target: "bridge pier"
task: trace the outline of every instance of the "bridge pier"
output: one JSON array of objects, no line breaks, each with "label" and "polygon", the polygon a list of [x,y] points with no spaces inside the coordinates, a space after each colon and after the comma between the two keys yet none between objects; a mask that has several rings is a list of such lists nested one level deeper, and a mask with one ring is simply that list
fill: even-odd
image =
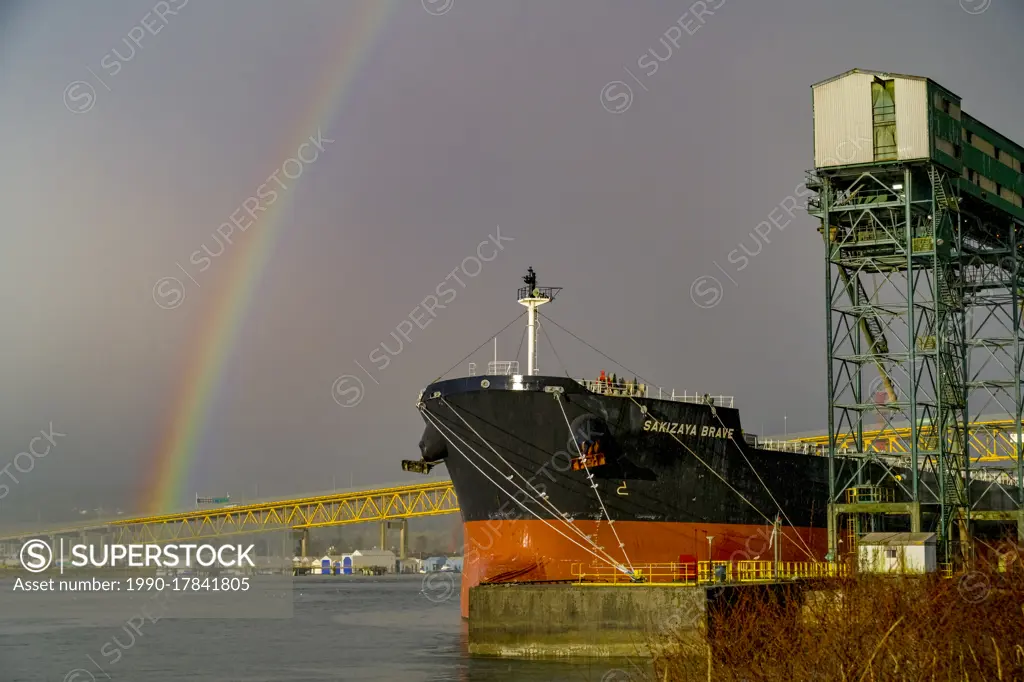
[{"label": "bridge pier", "polygon": [[387,550],[388,534],[388,530],[396,527],[400,530],[399,549],[399,558],[404,561],[408,555],[408,519],[403,518],[396,520],[382,520],[380,528],[380,550]]}]

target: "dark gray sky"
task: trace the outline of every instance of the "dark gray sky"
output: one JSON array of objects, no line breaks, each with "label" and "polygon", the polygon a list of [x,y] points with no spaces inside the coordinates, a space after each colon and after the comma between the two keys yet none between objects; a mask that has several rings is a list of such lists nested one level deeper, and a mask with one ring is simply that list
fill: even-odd
[{"label": "dark gray sky", "polygon": [[[864,0],[707,0],[714,13],[695,21],[690,2],[580,0],[448,3],[401,0],[363,55],[342,104],[310,119],[325,82],[344,69],[349,43],[365,40],[378,0],[190,1],[111,75],[108,56],[159,3],[152,1],[39,2],[0,12],[0,144],[4,158],[0,315],[5,322],[0,367],[0,468],[12,462],[42,428],[68,434],[18,479],[0,503],[5,519],[66,516],[76,507],[135,510],[176,414],[191,394],[205,340],[221,326],[240,331],[207,378],[215,389],[181,500],[192,492],[277,495],[405,480],[398,461],[415,457],[422,424],[413,404],[420,388],[520,313],[514,293],[527,265],[565,292],[544,312],[633,370],[665,387],[735,395],[749,431],[818,430],[825,425],[823,256],[814,220],[799,216],[740,271],[726,259],[774,209],[793,192],[812,163],[811,84],[855,67],[929,76],[963,97],[965,110],[1014,139],[1024,140],[1024,100],[1019,55],[1024,6],[1019,0]],[[281,218],[253,225],[191,282],[176,267],[204,245],[217,249],[211,235],[318,127],[332,140],[281,202]],[[400,353],[381,371],[369,356],[423,300],[498,227],[512,241],[472,279],[425,329],[414,328]],[[557,330],[550,330],[560,356],[574,376],[614,368]],[[156,280],[177,274],[187,297],[174,309],[162,309],[153,300]],[[358,405],[343,408],[331,395],[336,378],[359,375],[366,391]],[[704,309],[691,300],[691,283],[713,275],[725,284],[717,305]],[[249,304],[219,307],[240,270],[253,276]],[[279,222],[264,268],[250,264],[249,247]],[[498,341],[503,360],[518,349],[523,327],[517,324]],[[92,109],[73,114],[90,101],[67,85],[79,79],[96,87]],[[666,57],[665,32],[679,44],[651,74],[649,48]],[[621,85],[601,94],[612,80],[629,83],[633,96],[622,113]],[[562,371],[545,342],[541,370]]]}]

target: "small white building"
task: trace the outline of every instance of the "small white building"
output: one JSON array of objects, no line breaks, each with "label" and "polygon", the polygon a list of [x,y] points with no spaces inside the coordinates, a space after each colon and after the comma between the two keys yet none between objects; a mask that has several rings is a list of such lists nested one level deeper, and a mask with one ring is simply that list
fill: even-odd
[{"label": "small white building", "polygon": [[937,570],[936,555],[936,534],[930,533],[887,532],[889,533],[869,533],[858,540],[859,570],[864,573],[900,574],[929,573]]},{"label": "small white building", "polygon": [[387,550],[356,550],[351,555],[351,565],[353,569],[364,569],[381,568],[390,573],[396,571],[396,558],[395,553]]}]

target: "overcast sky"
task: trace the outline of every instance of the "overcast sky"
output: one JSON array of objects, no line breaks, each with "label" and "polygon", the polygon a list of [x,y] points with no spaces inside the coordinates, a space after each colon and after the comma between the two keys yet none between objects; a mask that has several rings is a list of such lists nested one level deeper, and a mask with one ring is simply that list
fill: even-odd
[{"label": "overcast sky", "polygon": [[[0,502],[6,520],[70,515],[75,507],[136,510],[171,421],[189,397],[206,339],[223,326],[240,332],[207,376],[214,392],[181,505],[189,494],[281,495],[407,480],[399,460],[416,457],[422,423],[413,405],[420,389],[522,312],[514,293],[527,266],[536,267],[541,283],[566,289],[544,312],[641,376],[669,388],[735,395],[747,430],[774,433],[825,428],[823,246],[814,221],[802,215],[769,239],[741,272],[726,257],[742,243],[757,250],[750,232],[793,192],[812,163],[811,84],[855,67],[928,76],[963,97],[963,109],[1014,139],[1024,140],[1020,45],[1024,6],[1019,0],[707,0],[714,12],[696,20],[688,2],[585,0],[532,1],[402,0],[370,42],[375,0],[204,0],[37,1],[0,10],[0,146],[3,156],[0,315],[5,322],[0,363],[0,469],[52,424],[56,446],[18,479]],[[221,248],[211,235],[318,129],[329,141],[282,195],[280,216],[253,223],[201,272],[188,261],[196,250]],[[421,329],[403,321],[500,227],[503,249],[479,270],[468,260],[454,299]],[[554,348],[574,377],[618,369],[553,328]],[[361,58],[340,107],[316,107],[352,50]],[[156,7],[179,7],[156,34],[146,33],[113,75],[112,49],[124,57]],[[694,304],[691,283],[706,275],[725,283],[712,308]],[[410,338],[382,370],[370,355],[400,326]],[[520,322],[498,338],[500,359],[513,359],[523,334]],[[278,229],[263,266],[248,253],[264,229]],[[217,302],[247,277],[252,298],[226,310]],[[161,278],[178,276],[186,297],[168,310],[174,291],[154,288]],[[563,373],[545,340],[539,361],[542,373]],[[359,376],[365,391],[355,406],[352,379]],[[482,366],[494,350],[487,344],[475,359]]]}]

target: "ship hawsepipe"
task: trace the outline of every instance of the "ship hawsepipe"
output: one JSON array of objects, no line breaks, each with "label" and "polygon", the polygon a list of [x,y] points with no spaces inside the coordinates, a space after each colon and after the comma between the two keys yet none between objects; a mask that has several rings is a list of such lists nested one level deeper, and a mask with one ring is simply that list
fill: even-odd
[{"label": "ship hawsepipe", "polygon": [[[462,616],[468,616],[468,589],[482,582],[571,581],[582,567],[598,567],[607,574],[618,566],[709,560],[771,560],[774,521],[780,520],[781,561],[823,561],[827,550],[828,457],[760,449],[745,440],[737,409],[707,403],[642,397],[630,390],[616,396],[594,391],[570,378],[519,375],[466,377],[435,382],[425,389],[418,404],[427,426],[420,442],[421,462],[406,462],[406,468],[425,472],[443,461],[454,484],[464,523],[465,554],[462,578]],[[874,462],[864,467],[865,480],[880,480],[882,469]],[[567,519],[594,542],[580,538]]]}]

